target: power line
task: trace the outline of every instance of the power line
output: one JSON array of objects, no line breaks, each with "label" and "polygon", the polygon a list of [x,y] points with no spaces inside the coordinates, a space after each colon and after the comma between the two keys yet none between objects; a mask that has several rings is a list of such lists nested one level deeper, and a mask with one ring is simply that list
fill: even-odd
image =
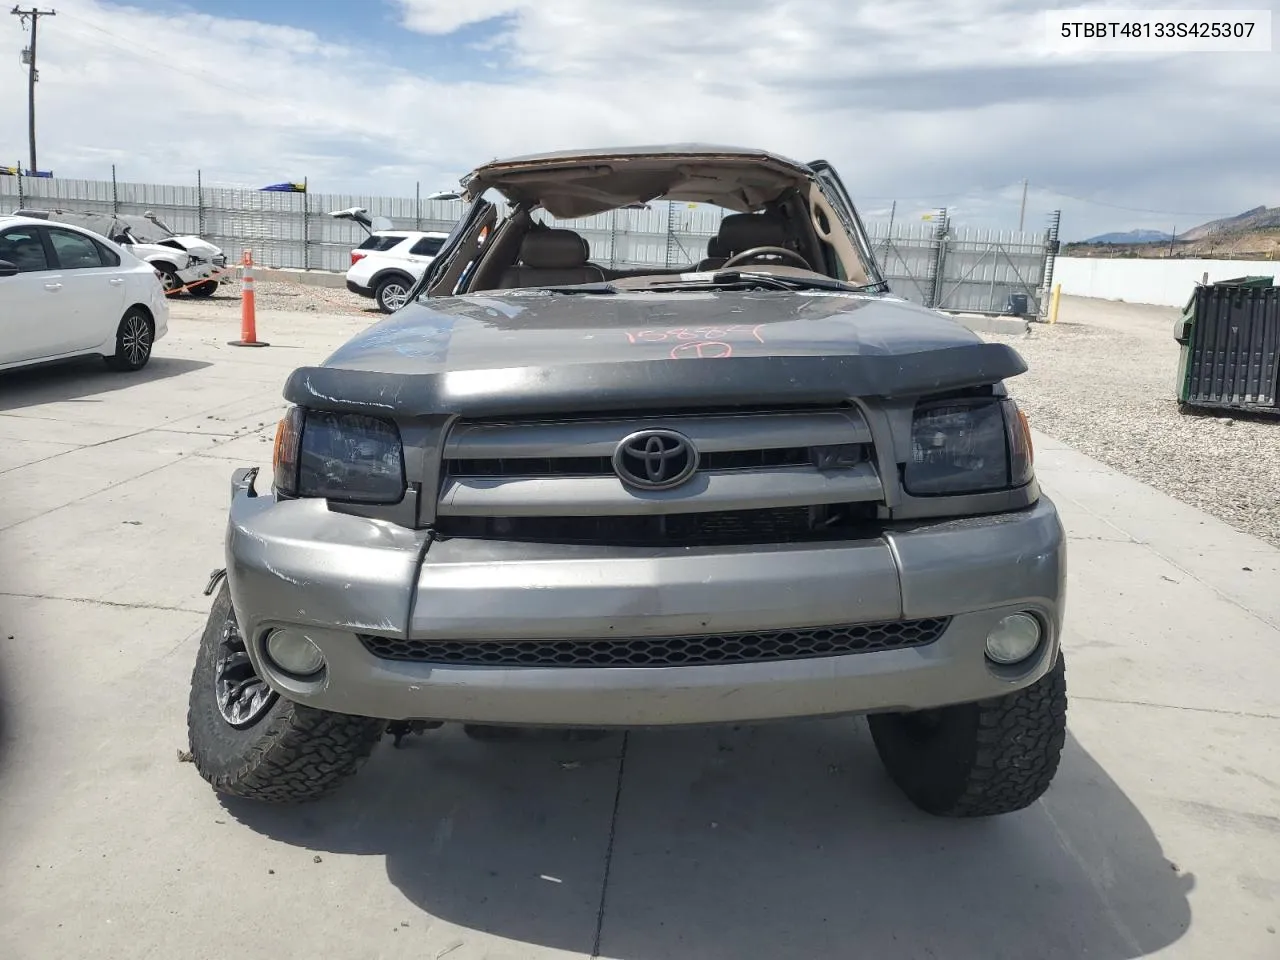
[{"label": "power line", "polygon": [[31,176],[38,174],[36,146],[35,105],[35,84],[38,80],[37,61],[37,30],[40,17],[56,16],[56,10],[42,11],[35,7],[24,10],[15,5],[10,14],[18,16],[24,29],[30,19],[31,35],[30,46],[23,50],[23,56],[28,66],[29,157]]},{"label": "power line", "polygon": [[229,83],[223,78],[197,67],[188,67],[173,62],[173,57],[139,43],[87,20],[70,14],[64,14],[79,25],[120,41],[118,45],[82,32],[76,32],[81,39],[100,44],[104,47],[137,56],[144,56],[171,71],[204,81],[232,93],[257,97],[261,93],[247,87]]},{"label": "power line", "polygon": [[[1175,216],[1217,218],[1229,216],[1232,214],[1220,212],[1159,210],[1122,205],[1078,196],[1043,186],[1037,186],[1036,192],[1091,205],[1137,213],[1159,216]],[[1025,214],[1026,180],[1021,180],[1014,183],[993,187],[977,187],[966,190],[943,193],[918,194],[913,191],[904,191],[913,202],[934,199],[961,199],[989,193],[998,193],[1014,186],[1023,188],[1022,210]],[[896,197],[884,196],[861,195],[861,200],[892,200],[901,199],[902,193]]]},{"label": "power line", "polygon": [[1021,180],[1014,183],[1009,183],[996,186],[989,186],[973,187],[962,190],[922,194],[909,190],[905,190],[894,196],[878,196],[862,194],[858,194],[859,200],[888,200],[893,201],[901,198],[905,195],[909,195],[909,199],[914,200],[946,199],[961,198],[990,193],[997,193],[1015,185],[1021,185]]},{"label": "power line", "polygon": [[1083,203],[1131,212],[1141,213],[1164,216],[1178,216],[1218,218],[1231,215],[1220,212],[1209,212],[1156,210],[1126,206],[1075,196],[1045,187],[1038,187],[1038,191]]},{"label": "power line", "polygon": [[79,40],[96,45],[104,49],[126,54],[136,57],[144,57],[159,65],[163,65],[167,71],[182,75],[204,82],[240,96],[251,95],[257,97],[258,93],[245,87],[234,87],[225,82],[213,79],[207,74],[202,75],[196,71],[166,62],[158,56],[147,57],[142,53],[146,48],[132,47],[84,32],[71,29],[70,34]]}]

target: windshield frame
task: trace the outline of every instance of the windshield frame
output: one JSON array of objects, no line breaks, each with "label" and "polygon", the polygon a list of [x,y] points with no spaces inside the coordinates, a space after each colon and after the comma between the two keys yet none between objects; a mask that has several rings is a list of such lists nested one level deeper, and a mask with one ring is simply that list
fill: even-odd
[{"label": "windshield frame", "polygon": [[846,232],[853,240],[869,278],[868,287],[881,287],[883,292],[889,292],[889,286],[874,252],[873,246],[857,208],[834,167],[825,160],[810,161],[809,167],[813,172],[815,181],[819,190],[836,211],[841,220]]},{"label": "windshield frame", "polygon": [[[783,210],[783,216],[814,222],[793,228],[805,254],[812,261],[808,243],[831,247],[834,232],[841,235],[835,254],[840,260],[857,259],[834,272],[825,261],[802,275],[769,269],[776,264],[748,262],[721,277],[724,268],[698,269],[705,261],[695,259],[686,266],[649,263],[634,266],[616,265],[611,256],[607,269],[603,259],[590,264],[601,269],[601,279],[579,284],[554,283],[518,289],[572,293],[580,286],[584,292],[605,292],[601,287],[615,287],[620,292],[732,289],[823,290],[840,293],[890,292],[863,223],[835,171],[823,160],[804,165],[805,177],[792,189],[749,213]],[[485,197],[500,192],[488,185],[477,193],[470,183],[465,195],[471,200],[451,229],[431,265],[411,291],[409,300],[424,302],[438,297],[500,293],[504,288],[495,286],[495,272],[507,257],[519,258],[505,239],[499,244],[482,243],[471,269],[466,270],[449,291],[437,282],[478,219],[491,211],[500,215],[485,238],[491,240],[508,237],[513,229],[517,239],[531,228],[513,223],[519,216],[528,220],[540,210],[550,214],[553,220],[542,225],[589,235],[596,228],[575,223],[582,218],[557,217],[535,200],[496,202]],[[627,203],[603,212],[614,215],[636,204]],[[662,195],[650,202],[684,203]],[[497,253],[496,246],[503,252],[491,263],[485,259]],[[832,234],[827,233],[826,219],[831,219]],[[472,288],[478,278],[485,286]],[[812,218],[823,216],[822,226]],[[862,276],[843,277],[856,271]]]}]

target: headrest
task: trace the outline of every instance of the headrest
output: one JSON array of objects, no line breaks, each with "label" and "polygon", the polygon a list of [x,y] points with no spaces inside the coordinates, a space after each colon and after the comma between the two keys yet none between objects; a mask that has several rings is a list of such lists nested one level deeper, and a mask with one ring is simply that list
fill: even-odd
[{"label": "headrest", "polygon": [[708,239],[706,250],[707,258],[717,259],[726,257],[723,244],[718,236],[714,236]]},{"label": "headrest", "polygon": [[753,248],[765,246],[795,246],[791,242],[785,223],[776,215],[767,213],[753,214],[727,215],[720,224],[718,238],[722,251],[721,256],[731,256]]},{"label": "headrest", "polygon": [[582,266],[588,261],[589,248],[585,239],[573,231],[560,229],[535,229],[527,233],[522,241],[520,261],[524,266],[542,269],[564,269]]}]

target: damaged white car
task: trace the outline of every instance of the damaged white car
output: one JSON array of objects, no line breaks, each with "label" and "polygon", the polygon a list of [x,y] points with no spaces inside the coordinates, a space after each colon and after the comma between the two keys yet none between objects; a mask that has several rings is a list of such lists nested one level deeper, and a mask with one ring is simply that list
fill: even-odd
[{"label": "damaged white car", "polygon": [[120,245],[135,256],[151,265],[160,276],[166,295],[173,295],[185,289],[197,297],[208,297],[216,292],[223,277],[227,275],[227,257],[220,248],[197,236],[176,234],[151,210],[140,216],[55,210],[18,210],[16,215],[40,219],[55,219],[95,232]]}]

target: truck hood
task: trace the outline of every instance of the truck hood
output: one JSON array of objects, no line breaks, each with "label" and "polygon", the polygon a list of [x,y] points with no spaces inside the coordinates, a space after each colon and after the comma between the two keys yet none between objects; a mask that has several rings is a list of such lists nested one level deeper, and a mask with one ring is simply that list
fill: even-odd
[{"label": "truck hood", "polygon": [[697,405],[840,402],[852,396],[905,396],[993,383],[1026,371],[1025,363],[1012,347],[988,343],[952,319],[894,297],[821,291],[570,294],[525,291],[490,293],[412,303],[347,342],[318,367],[299,367],[286,382],[285,399],[323,409],[422,415],[453,413],[481,415],[620,409],[637,404],[649,409]]}]

